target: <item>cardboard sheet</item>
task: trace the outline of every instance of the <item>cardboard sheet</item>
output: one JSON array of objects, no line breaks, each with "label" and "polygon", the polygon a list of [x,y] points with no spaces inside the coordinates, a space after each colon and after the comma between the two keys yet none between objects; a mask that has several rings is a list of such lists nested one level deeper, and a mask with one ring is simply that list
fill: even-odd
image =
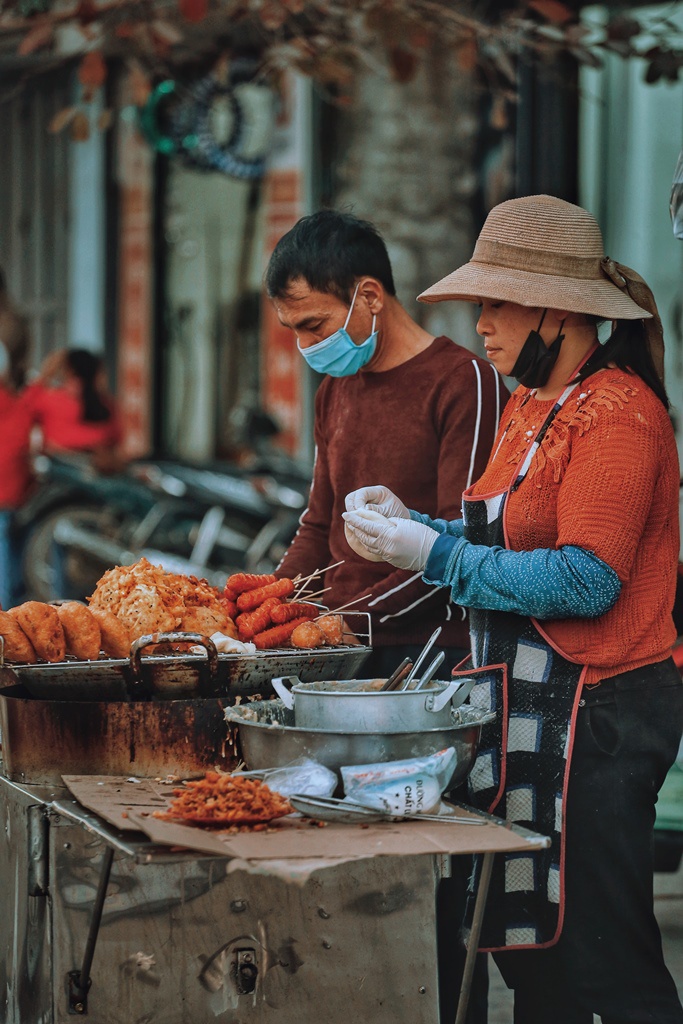
[{"label": "cardboard sheet", "polygon": [[140,780],[133,777],[121,777],[86,775],[64,775],[62,780],[75,798],[86,808],[96,814],[108,823],[121,830],[139,831],[139,827],[128,819],[128,811],[134,810],[146,814],[151,814],[156,810],[164,810],[172,798],[172,789],[181,785],[180,780],[167,783],[150,780]]},{"label": "cardboard sheet", "polygon": [[[171,800],[173,787],[150,781],[130,782],[122,777],[64,776],[64,782],[79,803],[117,827],[142,831],[155,843],[248,861],[361,859],[378,856],[398,856],[422,854],[467,854],[477,852],[525,851],[547,845],[547,841],[539,837],[521,835],[504,825],[491,820],[480,826],[454,823],[425,821],[389,822],[350,825],[329,823],[322,827],[296,815],[276,820],[267,831],[232,833],[162,821],[152,816],[155,810],[162,810]],[[458,814],[481,818],[477,812],[458,809]]]}]

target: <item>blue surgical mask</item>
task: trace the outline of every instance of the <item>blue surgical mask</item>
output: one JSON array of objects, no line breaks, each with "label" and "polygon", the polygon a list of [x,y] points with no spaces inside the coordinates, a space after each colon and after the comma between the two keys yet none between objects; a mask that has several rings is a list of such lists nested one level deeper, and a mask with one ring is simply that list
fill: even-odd
[{"label": "blue surgical mask", "polygon": [[347,317],[343,327],[322,341],[304,349],[302,349],[297,339],[297,346],[307,363],[317,372],[335,377],[353,376],[372,359],[376,349],[378,333],[375,329],[377,316],[373,316],[372,333],[364,342],[357,344],[350,337],[346,329],[352,312],[359,286],[357,285]]}]

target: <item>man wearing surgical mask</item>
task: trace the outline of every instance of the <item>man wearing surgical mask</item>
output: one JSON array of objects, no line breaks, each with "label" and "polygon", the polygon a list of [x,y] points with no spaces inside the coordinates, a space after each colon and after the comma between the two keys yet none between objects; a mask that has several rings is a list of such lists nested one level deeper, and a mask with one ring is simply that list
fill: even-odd
[{"label": "man wearing surgical mask", "polygon": [[448,653],[442,676],[467,652],[468,632],[465,612],[414,573],[369,562],[349,547],[343,528],[346,495],[364,486],[369,479],[380,480],[373,506],[388,516],[402,513],[386,506],[391,491],[408,507],[428,507],[435,518],[459,517],[462,492],[484,469],[494,439],[499,415],[509,395],[493,367],[446,337],[434,337],[414,321],[397,299],[387,249],[375,226],[348,214],[324,210],[299,221],[277,244],[266,271],[266,289],[281,323],[293,331],[300,354],[315,371],[325,375],[316,395],[315,422],[316,459],[310,497],[297,534],[278,569],[278,576],[306,575],[337,563],[324,577],[326,603],[332,608],[353,603],[354,610],[371,612],[374,653],[363,667],[363,676],[388,675],[405,656],[414,657],[437,626],[443,626],[438,645]]}]

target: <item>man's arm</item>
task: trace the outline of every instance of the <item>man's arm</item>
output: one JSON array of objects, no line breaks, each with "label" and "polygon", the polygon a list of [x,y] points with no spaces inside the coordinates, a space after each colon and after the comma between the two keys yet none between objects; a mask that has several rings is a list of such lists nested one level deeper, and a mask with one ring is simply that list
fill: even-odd
[{"label": "man's arm", "polygon": [[[444,380],[436,401],[435,416],[439,440],[437,495],[437,518],[448,521],[461,518],[463,491],[480,476],[486,465],[496,434],[500,415],[510,395],[494,368],[474,359],[464,361],[456,373]],[[423,581],[421,573],[394,569],[371,589],[368,606],[383,621],[400,618],[416,609],[437,609],[449,602],[449,592],[428,585]],[[451,614],[464,615],[457,607]],[[358,607],[366,609],[365,602]]]},{"label": "man's arm", "polygon": [[320,393],[320,388],[316,397],[315,414],[315,429],[316,453],[311,487],[307,507],[301,515],[299,528],[293,540],[276,570],[277,576],[293,578],[297,575],[306,576],[329,565],[331,560],[329,548],[329,531],[333,505],[333,495],[330,481],[322,419]]}]

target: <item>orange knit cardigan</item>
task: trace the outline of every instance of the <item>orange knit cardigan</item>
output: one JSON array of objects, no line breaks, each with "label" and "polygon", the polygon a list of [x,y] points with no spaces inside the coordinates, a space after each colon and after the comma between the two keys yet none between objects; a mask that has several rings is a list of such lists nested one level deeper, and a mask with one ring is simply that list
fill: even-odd
[{"label": "orange knit cardigan", "polygon": [[[673,428],[663,405],[638,376],[606,367],[580,383],[556,417],[531,464],[527,477],[507,503],[507,527],[510,547],[515,551],[576,545],[593,552],[615,570],[623,586],[614,607],[598,618],[544,621],[541,625],[553,643],[571,660],[587,665],[586,683],[595,683],[606,677],[667,658],[676,635],[671,614],[674,599],[679,541],[678,510],[679,466]],[[505,409],[489,464],[473,489],[475,494],[487,494],[507,488],[533,437],[555,402],[539,401],[522,386],[515,391]]]}]

